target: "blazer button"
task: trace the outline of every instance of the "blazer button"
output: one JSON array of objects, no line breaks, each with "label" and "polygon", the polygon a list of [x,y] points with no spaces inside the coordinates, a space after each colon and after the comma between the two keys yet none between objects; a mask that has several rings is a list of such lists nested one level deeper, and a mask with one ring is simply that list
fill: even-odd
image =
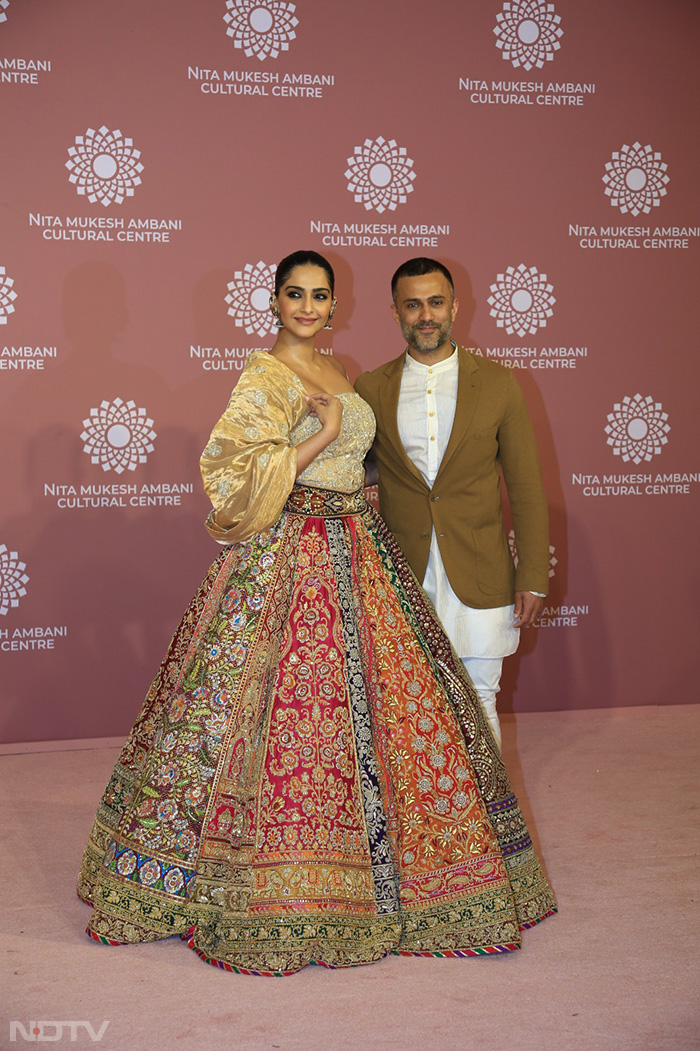
[{"label": "blazer button", "polygon": [[431,495],[430,499],[433,503],[441,498],[437,495]]}]

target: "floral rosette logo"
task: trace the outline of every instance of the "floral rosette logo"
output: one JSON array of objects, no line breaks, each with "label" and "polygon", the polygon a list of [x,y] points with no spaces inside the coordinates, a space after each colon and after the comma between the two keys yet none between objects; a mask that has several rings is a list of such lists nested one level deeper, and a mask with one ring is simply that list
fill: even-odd
[{"label": "floral rosette logo", "polygon": [[[511,529],[508,535],[508,540],[512,559],[516,568],[518,565],[518,557],[517,548],[514,530]],[[556,548],[549,544],[549,568],[548,575],[550,579],[555,576],[555,568],[559,562],[555,554]]]},{"label": "floral rosette logo", "polygon": [[156,437],[156,432],[152,430],[153,420],[147,417],[145,408],[136,408],[134,401],[125,402],[118,398],[111,402],[103,401],[98,408],[92,409],[88,418],[82,421],[84,429],[80,437],[84,444],[83,451],[90,456],[92,463],[101,466],[103,471],[113,471],[119,475],[126,470],[133,471],[138,465],[146,462],[148,456],[153,450],[153,441]]},{"label": "floral rosette logo", "polygon": [[631,146],[625,145],[618,151],[613,152],[611,160],[606,163],[603,179],[605,186],[605,193],[610,199],[611,206],[618,207],[623,214],[629,213],[635,217],[641,213],[648,214],[653,207],[659,207],[661,199],[667,192],[666,187],[670,179],[667,174],[667,164],[662,161],[661,154],[653,150],[649,144],[643,147],[638,141]]},{"label": "floral rosette logo", "polygon": [[261,62],[269,58],[276,59],[281,53],[289,50],[289,43],[296,38],[295,29],[299,22],[295,15],[295,5],[278,0],[227,0],[224,20],[227,25],[226,34],[233,38],[234,46],[243,50],[246,57],[255,57]]},{"label": "floral rosette logo", "polygon": [[362,145],[355,147],[353,155],[347,159],[348,168],[345,173],[348,191],[354,195],[355,202],[363,204],[365,210],[374,210],[381,214],[386,210],[394,211],[398,205],[406,203],[408,194],[413,192],[412,182],[415,178],[412,159],[408,158],[406,149],[397,145],[395,140],[386,140],[380,136],[376,140],[366,139]]},{"label": "floral rosette logo", "polygon": [[503,59],[510,61],[515,68],[521,68],[528,71],[534,67],[541,69],[547,61],[552,61],[556,52],[560,49],[560,39],[564,33],[560,27],[561,17],[556,14],[554,5],[543,0],[512,0],[503,4],[502,12],[497,15],[494,33],[497,38],[496,45],[501,51]]},{"label": "floral rosette logo", "polygon": [[7,21],[7,15],[4,13],[9,5],[9,0],[0,0],[0,23]]},{"label": "floral rosette logo", "polygon": [[228,294],[224,297],[228,307],[227,312],[233,319],[236,326],[243,328],[248,335],[267,336],[275,332],[276,328],[269,304],[270,295],[274,287],[275,267],[260,261],[255,264],[246,264],[243,269],[234,272],[234,280],[227,284]]},{"label": "floral rosette logo", "polygon": [[120,130],[111,131],[103,125],[98,131],[88,128],[85,135],[76,136],[74,145],[68,148],[69,160],[65,163],[70,173],[69,180],[76,188],[77,195],[86,196],[91,203],[99,203],[106,207],[114,203],[122,204],[126,198],[133,196],[135,187],[141,184],[140,175],[144,168],[140,161],[140,151],[134,148],[132,139],[123,136]]},{"label": "floral rosette logo", "polygon": [[27,594],[25,586],[28,582],[29,578],[25,572],[26,566],[24,562],[19,560],[17,551],[9,551],[5,544],[0,544],[0,615],[5,616],[11,608],[16,608],[21,598]]},{"label": "floral rosette logo", "polygon": [[604,431],[608,435],[607,444],[612,447],[613,453],[625,462],[631,461],[638,466],[642,461],[651,461],[654,456],[659,455],[668,441],[667,437],[670,427],[667,422],[668,414],[664,412],[661,403],[654,401],[651,396],[643,397],[638,393],[631,397],[627,396],[619,403],[615,403],[613,410],[607,417],[608,422]]},{"label": "floral rosette logo", "polygon": [[14,302],[17,298],[17,294],[14,289],[14,281],[11,277],[7,276],[5,268],[0,265],[0,325],[7,324],[8,315],[13,313],[15,309]]},{"label": "floral rosette logo", "polygon": [[508,267],[504,273],[497,275],[497,281],[489,287],[491,294],[488,298],[489,314],[496,319],[497,327],[504,328],[509,335],[517,334],[520,338],[526,334],[534,335],[540,328],[544,328],[553,314],[553,307],[556,301],[552,294],[553,286],[548,282],[546,274],[539,273],[535,267],[527,268],[523,263],[516,267]]}]

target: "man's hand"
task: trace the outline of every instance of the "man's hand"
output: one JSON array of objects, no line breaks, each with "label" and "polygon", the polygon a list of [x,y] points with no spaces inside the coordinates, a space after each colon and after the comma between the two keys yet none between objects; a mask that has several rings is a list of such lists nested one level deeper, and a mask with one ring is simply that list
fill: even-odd
[{"label": "man's hand", "polygon": [[532,626],[544,605],[544,598],[525,591],[516,591],[515,596],[513,627],[518,628]]}]

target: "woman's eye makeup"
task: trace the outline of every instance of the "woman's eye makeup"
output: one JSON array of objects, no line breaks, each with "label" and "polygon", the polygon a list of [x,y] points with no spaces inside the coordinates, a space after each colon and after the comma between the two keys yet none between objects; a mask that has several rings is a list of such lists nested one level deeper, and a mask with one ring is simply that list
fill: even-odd
[{"label": "woman's eye makeup", "polygon": [[[290,289],[284,293],[288,298],[293,299],[301,298],[302,292],[295,289]],[[329,293],[325,291],[319,291],[314,293],[314,298],[319,300],[326,301],[329,297]]]}]

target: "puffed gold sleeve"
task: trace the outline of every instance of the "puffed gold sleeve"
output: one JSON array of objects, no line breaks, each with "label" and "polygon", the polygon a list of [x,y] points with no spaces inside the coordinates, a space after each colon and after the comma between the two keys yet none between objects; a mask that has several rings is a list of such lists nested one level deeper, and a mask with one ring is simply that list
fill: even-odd
[{"label": "puffed gold sleeve", "polygon": [[272,525],[280,515],[296,478],[297,452],[289,443],[291,430],[308,411],[303,395],[287,369],[266,354],[257,354],[250,359],[232,394],[225,412],[216,425],[200,460],[200,467],[206,492],[214,508],[205,522],[206,530],[220,543],[238,543]]}]

